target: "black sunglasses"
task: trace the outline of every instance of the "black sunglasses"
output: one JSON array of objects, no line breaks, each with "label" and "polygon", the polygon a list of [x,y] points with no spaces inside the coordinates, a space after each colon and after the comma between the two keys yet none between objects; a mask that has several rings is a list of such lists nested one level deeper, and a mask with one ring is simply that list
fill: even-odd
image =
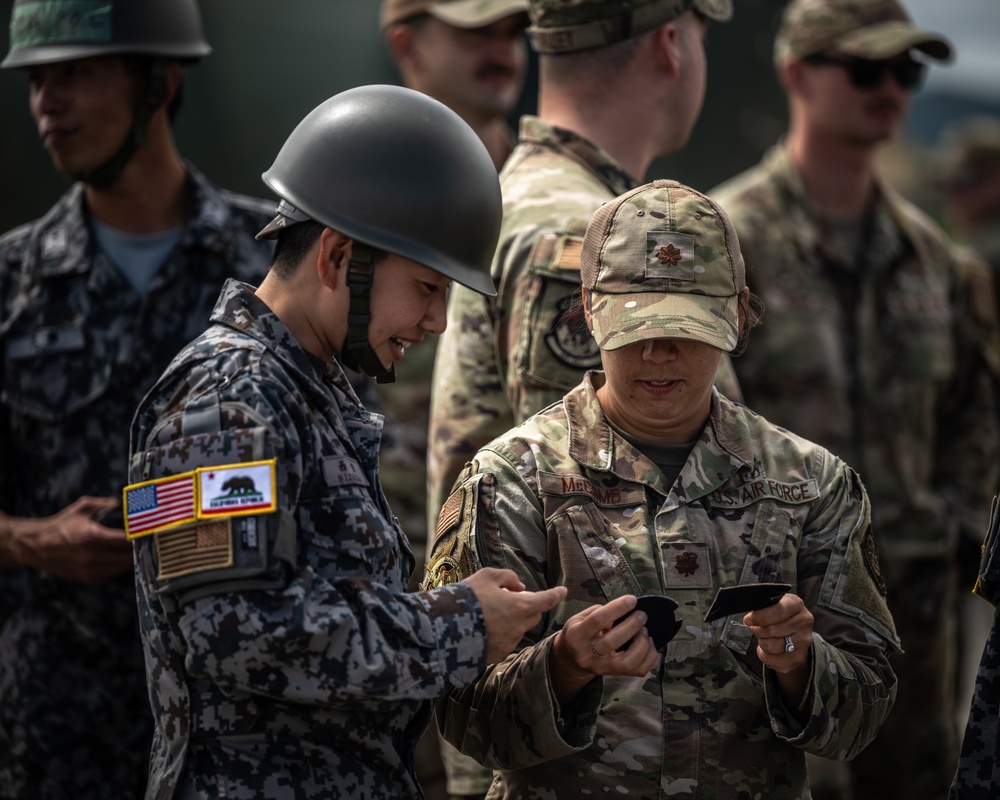
[{"label": "black sunglasses", "polygon": [[916,87],[922,79],[925,67],[924,63],[908,58],[896,61],[868,59],[819,53],[805,57],[803,61],[813,64],[830,64],[844,66],[851,84],[858,89],[871,89],[881,84],[886,71],[891,72],[899,86],[906,90]]}]

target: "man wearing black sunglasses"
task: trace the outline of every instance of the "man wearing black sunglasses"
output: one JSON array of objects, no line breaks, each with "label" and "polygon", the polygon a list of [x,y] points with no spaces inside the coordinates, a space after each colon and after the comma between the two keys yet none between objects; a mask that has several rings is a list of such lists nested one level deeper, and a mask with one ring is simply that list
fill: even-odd
[{"label": "man wearing black sunglasses", "polygon": [[[853,800],[945,797],[957,760],[954,689],[956,544],[964,534],[981,542],[994,479],[997,438],[993,375],[987,366],[987,343],[996,330],[996,310],[978,298],[940,229],[886,186],[875,171],[878,147],[898,134],[928,60],[947,61],[953,49],[942,36],[916,28],[897,0],[792,0],[782,15],[775,45],[775,65],[789,102],[790,130],[756,167],[724,184],[713,193],[733,219],[747,263],[747,283],[766,302],[767,314],[752,347],[734,363],[748,405],[772,421],[821,444],[858,468],[871,496],[873,529],[892,611],[905,653],[892,661],[899,681],[896,703],[876,741],[848,766]],[[974,279],[989,287],[990,275],[981,271]],[[813,796],[826,796],[816,784]]]}]

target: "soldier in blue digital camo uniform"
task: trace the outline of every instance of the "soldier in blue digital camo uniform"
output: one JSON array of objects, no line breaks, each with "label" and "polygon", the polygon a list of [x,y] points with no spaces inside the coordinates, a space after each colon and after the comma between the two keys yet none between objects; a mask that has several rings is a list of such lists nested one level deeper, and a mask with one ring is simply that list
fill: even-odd
[{"label": "soldier in blue digital camo uniform", "polygon": [[[714,800],[809,797],[804,753],[850,760],[873,739],[893,703],[896,682],[887,655],[899,646],[885,598],[865,490],[856,472],[826,450],[770,423],[720,394],[712,383],[721,354],[740,351],[760,309],[744,283],[744,265],[733,226],[717,204],[675,181],[658,181],[625,194],[595,212],[583,242],[581,270],[586,318],[601,352],[604,372],[591,372],[564,398],[480,450],[442,511],[426,584],[443,586],[483,567],[511,567],[528,587],[567,586],[568,600],[529,632],[516,654],[487,670],[470,688],[453,691],[439,708],[441,731],[455,746],[496,770],[491,796],[510,798],[605,796]],[[765,582],[790,583],[791,592],[758,610],[706,622],[706,614],[719,588]],[[667,595],[677,603],[676,633],[661,655],[644,632],[662,621],[637,610],[615,629],[611,624],[645,594]]]},{"label": "soldier in blue digital camo uniform", "polygon": [[377,457],[382,419],[360,405],[334,356],[372,376],[387,376],[408,346],[445,326],[445,292],[452,279],[486,294],[494,291],[487,271],[500,222],[500,191],[490,156],[471,128],[443,104],[404,87],[368,86],[343,92],[319,105],[293,130],[264,179],[281,198],[276,218],[259,235],[278,237],[273,265],[258,290],[235,281],[226,284],[213,313],[211,328],[180,352],[135,414],[129,486],[126,490],[127,529],[134,542],[141,628],[156,726],[147,798],[420,798],[411,753],[430,719],[432,699],[471,682],[487,665],[503,658],[566,592],[527,593],[512,572],[499,569],[438,591],[405,593],[414,557],[379,485]]},{"label": "soldier in blue digital camo uniform", "polygon": [[996,608],[1000,602],[1000,505],[995,497],[988,534],[983,547],[979,573],[974,592],[994,607],[993,623],[982,652],[956,773],[950,788],[949,799],[954,800],[993,800],[1000,795],[1000,626]]},{"label": "soldier in blue digital camo uniform", "polygon": [[221,284],[230,276],[257,282],[266,270],[272,248],[251,239],[270,216],[271,205],[218,190],[176,153],[170,125],[179,108],[184,65],[210,53],[194,0],[112,0],[73,2],[16,0],[12,5],[10,50],[1,66],[27,72],[31,111],[51,160],[74,184],[45,216],[0,238],[0,567],[5,583],[23,583],[26,592],[0,629],[0,798],[125,798],[142,796],[152,732],[135,608],[131,548],[122,529],[121,491],[127,477],[127,424],[142,396],[181,346],[204,328]]},{"label": "soldier in blue digital camo uniform", "polygon": [[789,131],[756,165],[711,192],[730,214],[741,239],[752,283],[768,308],[766,321],[745,356],[735,364],[747,403],[773,421],[830,449],[858,469],[870,493],[890,605],[905,652],[892,658],[898,681],[898,703],[874,745],[848,766],[851,800],[944,797],[958,758],[955,692],[956,606],[957,575],[959,543],[964,536],[980,544],[997,478],[997,316],[992,276],[982,262],[960,259],[938,226],[893,190],[875,168],[880,148],[899,133],[929,60],[947,61],[953,49],[941,35],[916,27],[898,0],[793,0],[784,10],[774,44],[774,62],[789,105]]}]

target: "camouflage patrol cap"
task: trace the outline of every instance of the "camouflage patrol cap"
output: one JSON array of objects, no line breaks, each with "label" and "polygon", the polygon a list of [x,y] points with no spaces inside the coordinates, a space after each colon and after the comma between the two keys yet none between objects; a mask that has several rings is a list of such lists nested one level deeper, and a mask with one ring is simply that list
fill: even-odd
[{"label": "camouflage patrol cap", "polygon": [[614,350],[639,341],[657,338],[678,338],[698,341],[731,353],[738,343],[738,302],[745,283],[745,269],[735,229],[717,202],[677,181],[657,180],[620,196],[596,210],[586,230],[581,257],[582,285],[590,292],[593,332],[600,349]]},{"label": "camouflage patrol cap", "polygon": [[729,20],[733,14],[732,0],[530,0],[529,15],[532,23],[527,32],[533,49],[539,53],[568,53],[598,48],[638,36],[680,16],[690,9],[694,9],[710,20],[722,22]]},{"label": "camouflage patrol cap", "polygon": [[951,57],[952,49],[948,41],[938,34],[916,28],[898,0],[792,0],[783,12],[775,42],[774,55],[776,63],[788,58],[801,58],[825,51],[834,51],[852,56],[874,60],[887,59],[915,47],[933,59],[945,61]]},{"label": "camouflage patrol cap", "polygon": [[1000,118],[982,115],[964,119],[947,128],[942,136],[939,151],[940,174],[946,187],[957,190],[975,185],[978,180],[1000,168]]},{"label": "camouflage patrol cap", "polygon": [[380,25],[383,30],[396,23],[404,21],[420,13],[427,13],[444,22],[460,28],[477,28],[489,25],[505,17],[525,13],[528,8],[528,0],[382,0],[380,12]]}]

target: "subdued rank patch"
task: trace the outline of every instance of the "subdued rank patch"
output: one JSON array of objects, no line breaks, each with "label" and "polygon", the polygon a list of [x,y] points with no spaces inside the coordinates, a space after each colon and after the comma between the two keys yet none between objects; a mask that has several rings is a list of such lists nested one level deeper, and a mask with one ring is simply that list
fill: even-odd
[{"label": "subdued rank patch", "polygon": [[472,575],[472,565],[466,540],[457,536],[447,549],[437,554],[427,566],[427,577],[425,581],[425,588],[433,588],[457,583]]},{"label": "subdued rank patch", "polygon": [[157,580],[167,580],[202,571],[233,566],[233,550],[231,520],[221,519],[182,528],[176,528],[157,533],[155,537],[157,557],[159,568]]},{"label": "subdued rank patch", "polygon": [[693,234],[686,234],[669,231],[648,231],[646,251],[646,278],[665,278],[690,282],[694,281],[696,271],[694,254],[695,238]]},{"label": "subdued rank patch", "polygon": [[863,536],[861,549],[864,563],[880,594],[884,597],[887,595],[887,589],[884,577],[881,570],[878,547],[873,532],[871,525],[869,525]]},{"label": "subdued rank patch", "polygon": [[267,513],[276,509],[276,459],[266,461],[250,462],[197,469],[199,502],[198,517],[204,518],[240,516]]},{"label": "subdued rank patch", "polygon": [[696,588],[706,588],[712,585],[710,556],[706,545],[702,543],[688,542],[675,542],[661,545],[662,567],[665,587],[673,589]]}]

